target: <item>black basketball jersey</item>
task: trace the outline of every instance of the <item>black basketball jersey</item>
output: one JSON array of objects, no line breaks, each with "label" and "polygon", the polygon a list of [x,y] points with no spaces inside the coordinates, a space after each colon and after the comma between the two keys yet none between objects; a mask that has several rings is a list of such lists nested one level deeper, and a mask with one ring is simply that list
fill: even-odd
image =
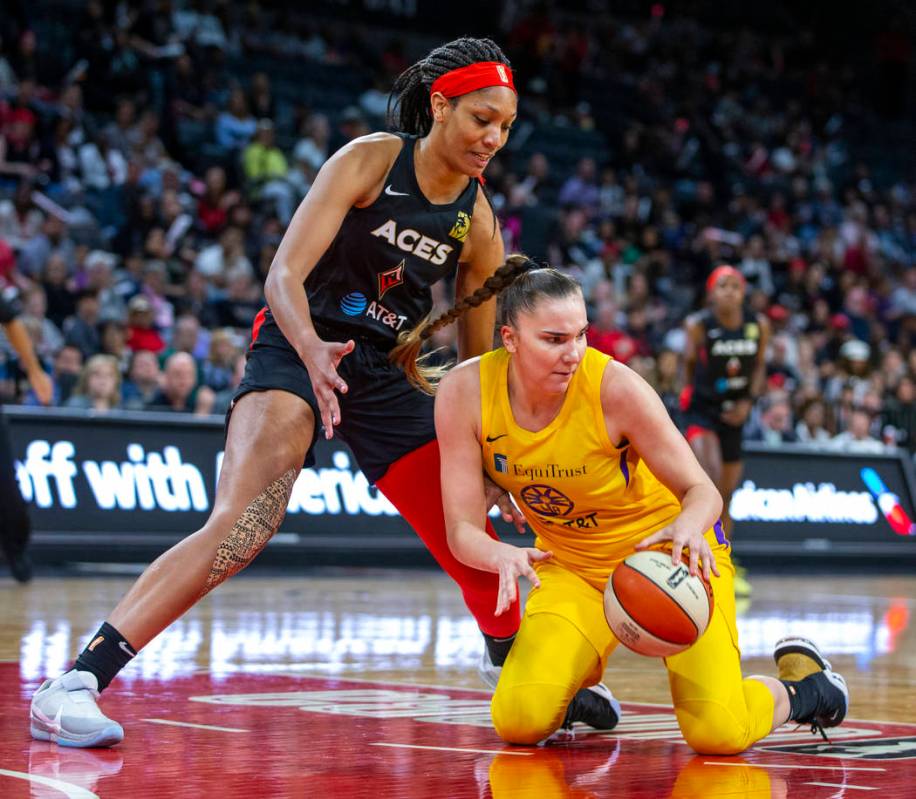
[{"label": "black basketball jersey", "polygon": [[421,192],[416,178],[414,162],[415,137],[403,136],[403,147],[386,178],[382,192],[372,204],[364,208],[350,208],[334,240],[308,277],[305,284],[312,317],[318,327],[332,328],[343,337],[353,335],[372,340],[388,350],[394,345],[399,334],[411,328],[432,310],[431,285],[456,270],[463,243],[468,236],[479,183],[470,179],[466,188],[454,202],[442,205],[431,204]]},{"label": "black basketball jersey", "polygon": [[705,309],[697,317],[704,330],[703,343],[698,351],[691,406],[703,406],[719,411],[727,403],[750,396],[751,382],[757,360],[760,341],[760,326],[747,311],[742,311],[742,323],[736,328],[727,328],[721,325],[710,310]]}]

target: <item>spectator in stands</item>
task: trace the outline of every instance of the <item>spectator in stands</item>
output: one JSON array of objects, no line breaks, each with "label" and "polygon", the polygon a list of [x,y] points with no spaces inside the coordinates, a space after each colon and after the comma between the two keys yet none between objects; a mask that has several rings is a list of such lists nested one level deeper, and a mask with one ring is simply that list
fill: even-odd
[{"label": "spectator in stands", "polygon": [[124,320],[126,316],[126,303],[122,295],[115,287],[114,270],[117,259],[113,254],[99,250],[93,250],[86,255],[85,266],[86,288],[97,293],[100,307],[99,317],[101,321],[113,320]]},{"label": "spectator in stands", "polygon": [[102,322],[99,329],[100,339],[100,353],[114,357],[121,373],[125,373],[130,363],[131,351],[127,346],[127,328],[125,322],[119,319],[109,319]]},{"label": "spectator in stands", "polygon": [[164,354],[166,358],[175,352],[187,352],[199,363],[208,354],[211,332],[202,330],[200,320],[193,314],[184,313],[177,318],[173,329],[169,348]]},{"label": "spectator in stands", "polygon": [[602,352],[612,356],[617,360],[625,364],[636,354],[636,344],[624,330],[618,324],[618,307],[613,298],[607,297],[597,307],[593,321],[587,333],[588,344]]},{"label": "spectator in stands", "polygon": [[348,142],[356,138],[369,134],[371,131],[361,111],[355,106],[348,106],[341,112],[336,133],[330,147],[335,151]]},{"label": "spectator in stands", "polygon": [[272,120],[276,118],[277,112],[277,104],[272,89],[270,77],[265,72],[258,72],[252,75],[247,97],[249,107],[254,117],[261,120],[267,119]]},{"label": "spectator in stands", "polygon": [[236,191],[227,189],[227,178],[225,170],[219,166],[211,166],[205,173],[203,189],[200,195],[197,206],[197,221],[205,233],[212,235],[218,233],[226,225],[229,209],[240,201],[240,194]]},{"label": "spectator in stands", "polygon": [[153,308],[148,298],[142,295],[135,295],[128,304],[128,315],[127,320],[128,332],[127,345],[129,349],[135,352],[139,350],[149,350],[155,353],[161,352],[165,347],[165,342],[155,326]]},{"label": "spectator in stands", "polygon": [[331,133],[331,127],[327,116],[320,113],[313,113],[306,117],[302,125],[302,136],[296,144],[293,151],[294,159],[307,165],[311,171],[311,177],[313,177],[330,155],[329,144]]},{"label": "spectator in stands", "polygon": [[567,179],[560,191],[558,201],[561,206],[573,206],[583,209],[591,219],[596,215],[600,207],[600,192],[596,177],[597,168],[594,159],[590,157],[584,157],[578,162],[575,174]]},{"label": "spectator in stands", "polygon": [[124,185],[128,176],[128,161],[122,152],[113,146],[109,139],[110,133],[102,132],[96,134],[80,146],[77,154],[82,183],[86,188],[97,192],[101,192]]},{"label": "spectator in stands", "polygon": [[239,352],[233,331],[227,328],[214,330],[211,336],[208,356],[201,366],[203,384],[218,393],[223,391],[231,386],[236,368],[236,363]]},{"label": "spectator in stands", "polygon": [[146,263],[143,272],[143,278],[141,286],[141,294],[149,301],[153,314],[154,324],[158,330],[168,333],[172,329],[174,322],[174,307],[165,295],[168,285],[166,264],[159,260],[151,260]]},{"label": "spectator in stands", "polygon": [[122,386],[122,401],[125,408],[133,410],[142,410],[153,400],[160,388],[162,373],[157,355],[149,350],[139,350],[132,353],[126,379]]},{"label": "spectator in stands", "polygon": [[130,133],[135,122],[136,108],[134,102],[126,97],[122,97],[116,102],[114,118],[111,123],[104,128],[103,132],[110,147],[119,152],[125,161],[130,159],[132,148]]},{"label": "spectator in stands", "polygon": [[98,328],[100,307],[97,293],[90,288],[81,292],[76,298],[75,314],[64,321],[62,330],[66,343],[79,349],[85,361],[100,351],[101,343]]},{"label": "spectator in stands", "polygon": [[184,412],[205,415],[210,412],[214,401],[214,392],[206,386],[198,387],[197,366],[192,356],[184,352],[177,352],[168,357],[165,364],[160,388],[146,406],[146,410]]},{"label": "spectator in stands", "polygon": [[43,363],[48,364],[53,362],[54,357],[64,344],[64,339],[60,330],[47,316],[47,301],[43,287],[39,284],[33,284],[22,293],[23,312],[20,318],[25,325],[34,325],[39,332],[37,339],[33,342],[36,354]]},{"label": "spectator in stands", "polygon": [[285,179],[289,170],[286,158],[281,150],[275,145],[274,126],[270,119],[261,119],[253,140],[246,147],[242,156],[243,170],[249,199],[273,202],[283,225],[288,224],[295,208],[295,193],[292,187]]},{"label": "spectator in stands", "polygon": [[236,155],[248,144],[255,132],[257,125],[257,121],[250,113],[244,90],[240,87],[236,87],[231,91],[226,109],[217,115],[215,126],[215,137],[216,143],[231,155]]},{"label": "spectator in stands", "polygon": [[77,408],[101,412],[109,411],[121,407],[121,373],[117,359],[113,355],[99,354],[91,357],[84,366],[78,382],[72,394],[65,404],[68,408]]},{"label": "spectator in stands", "polygon": [[[55,356],[51,377],[52,387],[52,398],[49,404],[53,406],[60,406],[64,405],[73,392],[82,370],[83,361],[81,352],[75,347],[64,345]],[[34,392],[29,390],[22,403],[27,406],[37,406],[45,403],[40,402]]]},{"label": "spectator in stands", "polygon": [[804,403],[799,414],[800,418],[796,425],[795,430],[796,437],[799,443],[815,445],[825,445],[830,441],[831,437],[825,426],[826,418],[826,406],[820,398],[811,398]]},{"label": "spectator in stands", "polygon": [[228,273],[225,295],[211,304],[219,326],[239,328],[250,330],[256,316],[264,305],[263,287],[254,278],[252,273],[247,269],[235,268]]},{"label": "spectator in stands", "polygon": [[882,427],[891,426],[896,431],[895,436],[897,443],[906,447],[912,452],[916,452],[916,384],[913,377],[905,373],[899,380],[890,395],[885,399],[882,414]]},{"label": "spectator in stands", "polygon": [[218,243],[205,248],[199,254],[195,263],[195,270],[215,286],[225,286],[230,273],[247,272],[253,276],[253,268],[244,250],[244,241],[241,231],[234,227],[227,227],[220,235]]},{"label": "spectator in stands", "polygon": [[670,349],[662,349],[655,360],[655,370],[650,382],[656,390],[676,425],[680,426],[680,395],[683,388],[680,372],[680,359],[677,353]]},{"label": "spectator in stands", "polygon": [[873,420],[872,415],[864,406],[853,406],[849,417],[847,430],[836,435],[830,442],[831,448],[847,452],[861,454],[880,454],[887,450],[885,444],[871,435],[870,430]]},{"label": "spectator in stands", "polygon": [[762,290],[768,297],[773,295],[775,289],[771,265],[766,255],[764,238],[760,235],[754,235],[749,239],[745,248],[743,257],[740,263],[740,270],[747,280],[750,288]]},{"label": "spectator in stands", "polygon": [[760,441],[769,445],[775,445],[797,442],[797,436],[793,428],[791,407],[786,392],[779,390],[766,395],[761,401],[761,412],[758,425],[756,430],[752,430],[745,440],[752,441]]}]

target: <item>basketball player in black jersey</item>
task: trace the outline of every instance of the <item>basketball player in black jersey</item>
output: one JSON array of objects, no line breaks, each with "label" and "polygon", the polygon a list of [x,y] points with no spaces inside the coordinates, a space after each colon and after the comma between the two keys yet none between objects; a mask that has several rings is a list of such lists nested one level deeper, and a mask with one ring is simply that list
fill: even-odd
[{"label": "basketball player in black jersey", "polygon": [[[282,240],[264,287],[269,306],[257,316],[245,374],[230,411],[225,454],[213,511],[205,526],[159,557],[127,593],[65,676],[43,683],[32,701],[31,735],[73,746],[109,746],[123,739],[123,729],[100,712],[94,699],[133,655],[207,593],[251,562],[280,526],[295,481],[322,427],[327,438],[339,431],[365,473],[396,506],[459,586],[487,641],[489,659],[499,666],[519,625],[518,605],[497,617],[498,576],[466,567],[451,556],[446,539],[431,396],[425,374],[415,363],[422,322],[432,309],[430,284],[454,274],[457,304],[445,318],[458,321],[459,358],[465,359],[491,349],[496,309],[489,300],[526,265],[521,258],[506,260],[493,211],[480,185],[486,164],[505,144],[518,107],[509,61],[491,40],[461,39],[438,48],[397,78],[392,120],[401,134],[371,134],[348,143],[323,166]],[[610,700],[590,692],[578,704],[580,720],[608,728],[618,721]]]},{"label": "basketball player in black jersey", "polygon": [[[8,430],[0,404],[0,548],[5,556],[13,576],[19,582],[28,582],[32,576],[32,569],[27,550],[31,527],[28,511],[17,482]],[[0,327],[19,359],[19,366],[25,374],[39,401],[45,406],[53,400],[53,386],[50,378],[44,371],[34,351],[28,331],[18,318],[21,309],[16,290],[5,286],[0,279]]]},{"label": "basketball player in black jersey", "polygon": [[[686,323],[687,341],[685,355],[687,386],[684,397],[685,434],[698,460],[717,486],[723,498],[723,524],[727,535],[731,534],[731,522],[728,512],[730,498],[744,470],[741,455],[742,430],[756,399],[765,385],[765,356],[770,333],[768,319],[750,311],[744,305],[746,286],[744,276],[732,266],[724,265],[713,270],[706,283],[710,306],[689,318]],[[748,594],[750,589],[742,574],[735,580],[736,594]]]}]

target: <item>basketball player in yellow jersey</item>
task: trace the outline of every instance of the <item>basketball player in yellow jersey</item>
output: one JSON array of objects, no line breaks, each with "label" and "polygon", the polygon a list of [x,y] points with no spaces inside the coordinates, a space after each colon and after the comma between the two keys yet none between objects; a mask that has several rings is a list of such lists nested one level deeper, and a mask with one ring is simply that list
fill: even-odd
[{"label": "basketball player in yellow jersey", "polygon": [[[670,548],[673,564],[686,555],[692,575],[700,572],[712,584],[716,607],[706,632],[691,649],[665,660],[678,723],[686,741],[699,753],[725,755],[740,752],[788,720],[822,729],[840,724],[849,705],[847,688],[812,642],[796,638],[779,641],[775,654],[780,677],[741,677],[729,548],[718,522],[723,500],[650,386],[631,370],[586,345],[587,316],[581,289],[575,281],[550,268],[525,272],[500,294],[502,348],[457,366],[440,384],[434,412],[442,459],[442,486],[449,544],[458,561],[500,575],[497,615],[510,606],[517,596],[517,577],[525,575],[533,585],[521,627],[503,668],[491,707],[496,733],[511,743],[532,744],[546,739],[563,724],[568,704],[579,689],[597,683],[617,642],[603,617],[603,589],[618,562],[640,548]],[[487,536],[484,474],[514,497],[536,535],[534,548],[518,548]]]}]

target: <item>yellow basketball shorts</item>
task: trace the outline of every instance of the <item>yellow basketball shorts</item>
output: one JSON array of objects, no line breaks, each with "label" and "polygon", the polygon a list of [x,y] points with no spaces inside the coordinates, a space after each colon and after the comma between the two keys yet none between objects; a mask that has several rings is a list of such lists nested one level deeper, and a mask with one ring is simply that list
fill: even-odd
[{"label": "yellow basketball shorts", "polygon": [[[530,592],[518,635],[505,662],[491,706],[494,728],[505,741],[529,745],[544,740],[561,726],[570,700],[580,688],[600,682],[609,656],[619,643],[606,623],[603,606],[603,590],[558,563],[546,560],[536,566],[541,587]],[[760,681],[741,678],[733,584],[734,570],[727,545],[718,544],[712,531],[707,534],[721,577],[711,577],[716,609],[704,635],[687,651],[665,659],[676,716],[685,741],[699,754],[736,754],[771,732],[774,704],[770,690]]]}]

